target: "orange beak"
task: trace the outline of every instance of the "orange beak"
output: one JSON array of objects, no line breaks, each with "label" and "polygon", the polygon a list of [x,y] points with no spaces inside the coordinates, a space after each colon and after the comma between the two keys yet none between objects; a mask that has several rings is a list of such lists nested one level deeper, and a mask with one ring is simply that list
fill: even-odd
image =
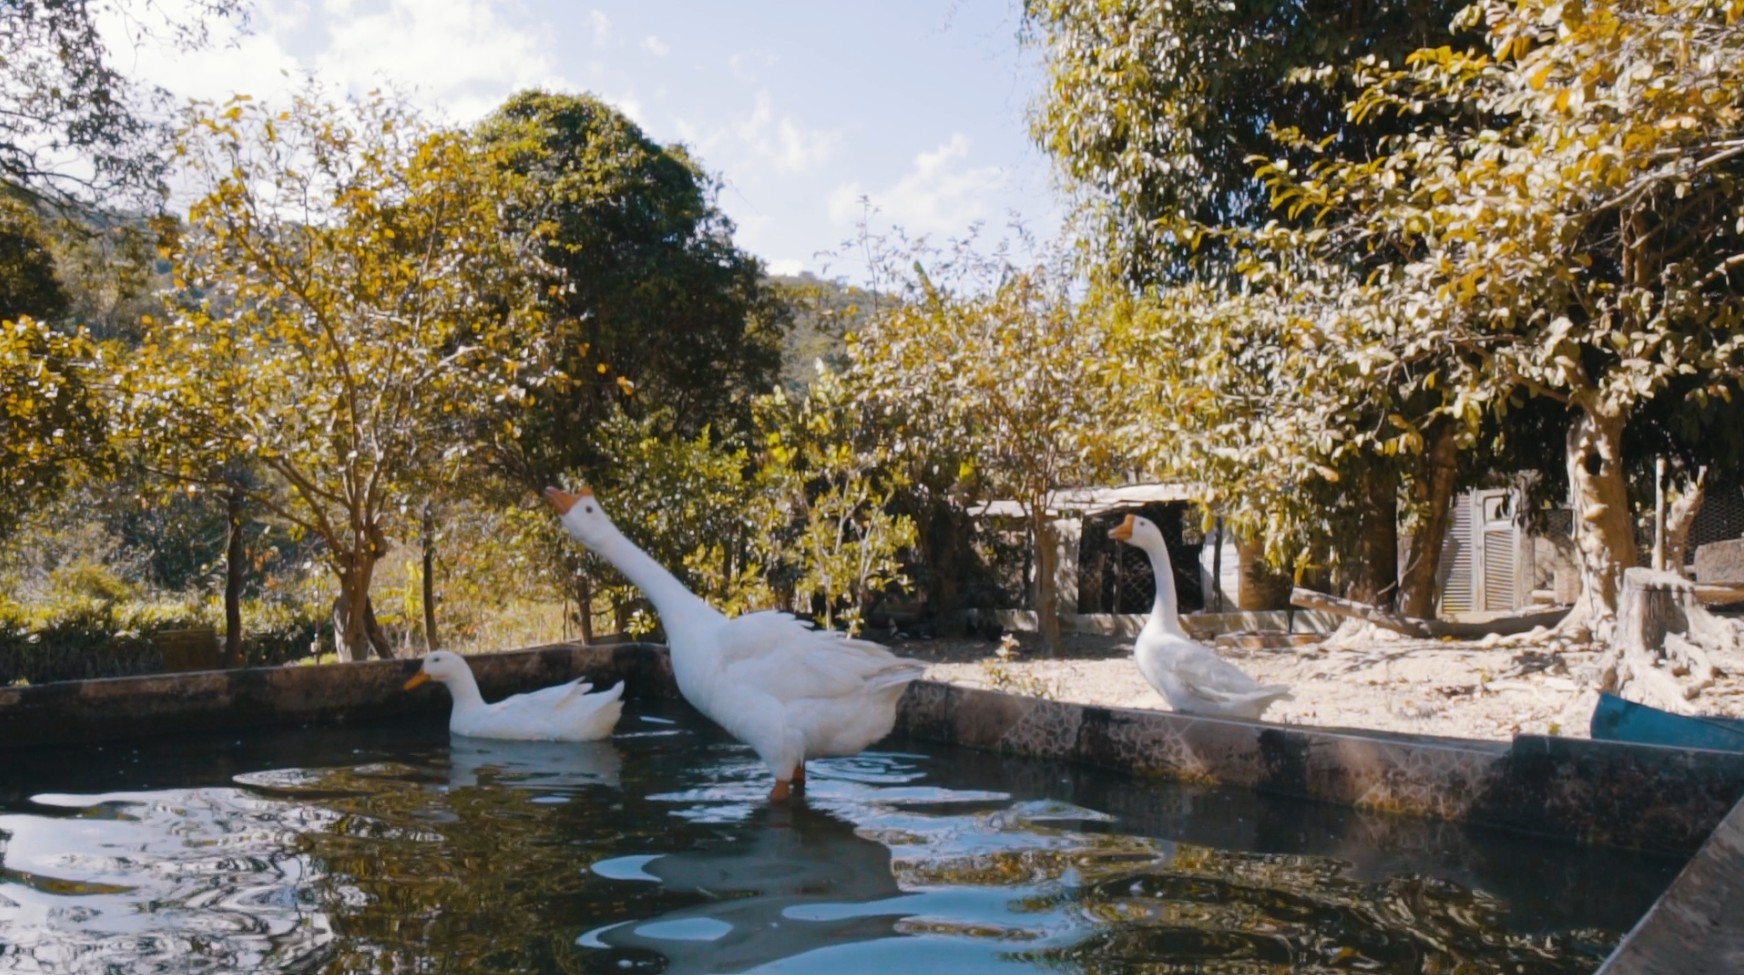
[{"label": "orange beak", "polygon": [[1120,525],[1109,531],[1108,538],[1122,541],[1131,540],[1136,516],[1129,514]]},{"label": "orange beak", "polygon": [[572,494],[555,487],[547,487],[544,492],[545,496],[556,509],[560,516],[564,515],[583,497],[589,497],[593,495],[592,489],[584,488],[580,489],[579,493]]},{"label": "orange beak", "polygon": [[404,690],[411,690],[427,682],[431,679],[427,672],[420,671],[407,681],[404,686]]}]

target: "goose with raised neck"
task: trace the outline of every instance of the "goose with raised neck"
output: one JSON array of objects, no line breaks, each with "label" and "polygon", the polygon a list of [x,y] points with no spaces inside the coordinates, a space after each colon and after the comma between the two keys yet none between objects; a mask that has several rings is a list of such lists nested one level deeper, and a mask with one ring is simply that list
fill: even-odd
[{"label": "goose with raised neck", "polygon": [[608,560],[652,601],[666,631],[675,679],[681,693],[694,708],[755,750],[776,778],[769,798],[778,803],[804,787],[807,759],[855,754],[890,733],[904,687],[924,673],[923,663],[898,657],[877,644],[818,629],[786,612],[762,611],[729,618],[693,592],[615,527],[590,489],[571,493],[551,486],[544,491],[570,537]]}]

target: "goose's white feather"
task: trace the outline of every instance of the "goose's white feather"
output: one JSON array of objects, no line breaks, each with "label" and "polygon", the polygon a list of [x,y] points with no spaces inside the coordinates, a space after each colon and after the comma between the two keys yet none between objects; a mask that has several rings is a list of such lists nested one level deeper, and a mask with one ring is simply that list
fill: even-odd
[{"label": "goose's white feather", "polygon": [[408,690],[429,679],[446,685],[453,700],[449,726],[451,733],[470,737],[523,740],[588,741],[609,737],[621,715],[623,682],[597,694],[584,678],[516,695],[491,703],[485,702],[466,658],[448,651],[436,651],[424,657],[418,674],[407,683]]},{"label": "goose's white feather", "polygon": [[757,752],[778,781],[774,795],[785,795],[786,783],[801,775],[805,759],[856,753],[892,731],[897,704],[907,684],[923,675],[924,664],[896,656],[880,645],[817,629],[787,613],[767,610],[729,619],[693,593],[614,527],[590,491],[575,495],[548,488],[547,495],[560,512],[565,530],[575,539],[613,564],[654,602],[667,635],[675,679],[683,696],[699,711]]},{"label": "goose's white feather", "polygon": [[1156,596],[1151,613],[1134,644],[1135,661],[1144,677],[1179,712],[1257,720],[1274,701],[1290,698],[1288,684],[1261,684],[1207,646],[1192,639],[1180,624],[1172,568],[1165,541],[1158,527],[1147,518],[1131,515],[1108,535],[1144,550],[1150,558],[1156,581]]}]

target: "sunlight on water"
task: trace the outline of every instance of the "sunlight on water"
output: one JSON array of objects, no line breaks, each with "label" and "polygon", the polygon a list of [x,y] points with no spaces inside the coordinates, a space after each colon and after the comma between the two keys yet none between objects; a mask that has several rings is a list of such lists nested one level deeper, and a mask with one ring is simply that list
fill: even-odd
[{"label": "sunlight on water", "polygon": [[613,740],[588,745],[450,740],[441,727],[315,729],[8,755],[0,780],[0,972],[664,972],[1117,971],[1509,973],[1589,973],[1673,877],[1680,864],[1218,790],[1139,781],[1109,773],[909,742],[861,756],[813,763],[805,800],[771,809],[767,774],[748,750],[677,710],[626,717]]}]

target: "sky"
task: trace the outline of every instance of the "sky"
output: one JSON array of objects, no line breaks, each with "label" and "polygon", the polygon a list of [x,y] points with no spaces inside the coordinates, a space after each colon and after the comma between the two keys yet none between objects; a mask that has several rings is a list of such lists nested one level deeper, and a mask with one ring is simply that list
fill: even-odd
[{"label": "sky", "polygon": [[1028,140],[1026,116],[1044,81],[1038,57],[1018,44],[1020,0],[824,0],[813,3],[509,0],[255,0],[250,32],[207,51],[166,56],[135,50],[120,65],[181,96],[220,100],[238,92],[269,99],[286,95],[309,73],[330,88],[361,93],[388,83],[408,92],[432,117],[459,125],[475,121],[516,91],[531,87],[595,94],[627,114],[657,143],[683,143],[723,184],[718,203],[737,226],[735,241],[778,273],[811,273],[857,280],[850,242],[864,219],[875,232],[897,228],[941,242],[966,236],[978,221],[996,239],[1014,216],[1041,238],[1052,236],[1063,210],[1052,188],[1049,162]]}]

